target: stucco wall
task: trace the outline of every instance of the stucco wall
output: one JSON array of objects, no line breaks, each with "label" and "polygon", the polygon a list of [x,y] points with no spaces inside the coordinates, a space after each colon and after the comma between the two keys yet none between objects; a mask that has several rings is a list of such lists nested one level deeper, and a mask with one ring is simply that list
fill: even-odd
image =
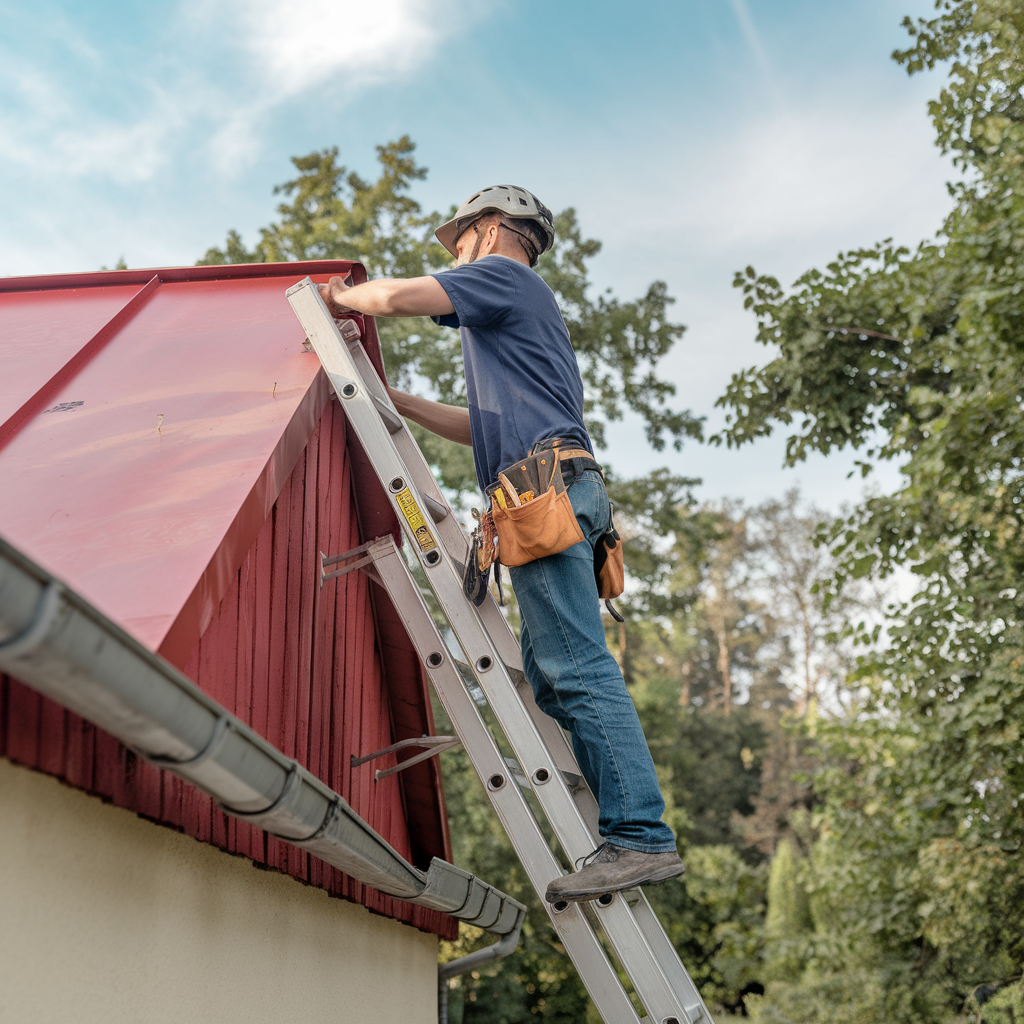
[{"label": "stucco wall", "polygon": [[305,1024],[398,1020],[412,1024],[436,1024],[436,938],[343,901],[282,874],[254,869],[252,864],[70,788],[49,777],[0,759],[0,1023],[9,1024],[168,1022],[301,1021]]}]

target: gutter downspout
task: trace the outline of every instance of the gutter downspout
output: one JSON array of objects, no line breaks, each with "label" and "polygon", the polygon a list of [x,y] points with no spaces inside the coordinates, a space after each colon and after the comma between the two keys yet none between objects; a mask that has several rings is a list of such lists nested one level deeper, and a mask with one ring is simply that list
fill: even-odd
[{"label": "gutter downspout", "polygon": [[0,539],[0,669],[99,726],[157,766],[170,771],[212,796],[226,813],[247,821],[341,869],[355,879],[405,901],[444,912],[506,938],[499,946],[518,938],[525,912],[524,905],[473,875],[435,857],[426,873],[408,862],[363,820],[340,795],[263,739],[179,672],[6,542]]},{"label": "gutter downspout", "polygon": [[518,946],[522,925],[525,918],[524,914],[514,930],[506,935],[496,943],[439,966],[438,974],[439,1002],[439,1024],[448,1024],[448,1007],[449,989],[448,982],[450,978],[469,972],[481,965],[507,956],[514,952]]}]

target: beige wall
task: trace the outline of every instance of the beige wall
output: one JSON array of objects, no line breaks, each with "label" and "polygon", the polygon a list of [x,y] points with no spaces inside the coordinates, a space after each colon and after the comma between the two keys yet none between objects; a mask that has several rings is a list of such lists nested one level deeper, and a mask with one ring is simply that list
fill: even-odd
[{"label": "beige wall", "polygon": [[436,1024],[436,938],[305,886],[282,874],[255,869],[248,860],[232,856],[58,783],[53,779],[0,759],[0,1020],[1,1024],[215,1022],[351,1022],[400,1021],[404,1024]]}]

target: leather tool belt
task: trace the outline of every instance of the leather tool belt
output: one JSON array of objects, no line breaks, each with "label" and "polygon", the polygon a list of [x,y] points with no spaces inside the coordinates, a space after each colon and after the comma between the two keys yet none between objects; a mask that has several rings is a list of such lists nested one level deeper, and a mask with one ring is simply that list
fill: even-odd
[{"label": "leather tool belt", "polygon": [[[465,595],[478,604],[484,600],[490,568],[494,564],[496,581],[500,586],[499,565],[516,566],[563,551],[585,539],[569,499],[567,489],[580,473],[593,469],[603,474],[602,468],[587,449],[564,447],[560,438],[551,438],[534,445],[528,456],[499,471],[497,481],[485,489],[491,506],[479,519],[479,525],[472,535],[470,556],[464,576]],[[595,549],[594,569],[600,598],[614,597],[622,592],[622,544],[611,523]]]},{"label": "leather tool belt", "polygon": [[[560,463],[564,457],[560,439],[552,438],[534,445],[527,457],[498,472],[498,480],[486,490],[491,502],[489,511],[498,540],[498,560],[505,566],[516,566],[563,551],[584,539],[569,499]],[[578,452],[590,460],[590,453],[579,449],[567,449],[574,455]]]}]

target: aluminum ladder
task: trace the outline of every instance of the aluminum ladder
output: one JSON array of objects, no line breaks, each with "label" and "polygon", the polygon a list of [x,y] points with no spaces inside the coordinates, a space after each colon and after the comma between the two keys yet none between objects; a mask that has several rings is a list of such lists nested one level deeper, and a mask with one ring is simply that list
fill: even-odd
[{"label": "aluminum ladder", "polygon": [[[401,552],[390,534],[330,561],[342,567],[321,574],[323,579],[360,568],[386,588],[429,678],[541,902],[548,883],[563,872],[518,781],[529,788],[570,864],[600,846],[597,803],[582,776],[563,730],[537,707],[524,674],[517,640],[490,594],[478,608],[463,595],[462,576],[469,549],[467,537],[451,510],[404,419],[398,414],[359,339],[345,341],[314,283],[307,277],[285,293],[388,497],[465,659],[457,663],[446,645]],[[606,1024],[713,1024],[712,1017],[640,888],[587,903],[545,904],[554,928]],[[466,670],[478,684],[517,766],[511,769],[462,676]],[[629,979],[638,1008],[620,978],[615,962]]]}]

